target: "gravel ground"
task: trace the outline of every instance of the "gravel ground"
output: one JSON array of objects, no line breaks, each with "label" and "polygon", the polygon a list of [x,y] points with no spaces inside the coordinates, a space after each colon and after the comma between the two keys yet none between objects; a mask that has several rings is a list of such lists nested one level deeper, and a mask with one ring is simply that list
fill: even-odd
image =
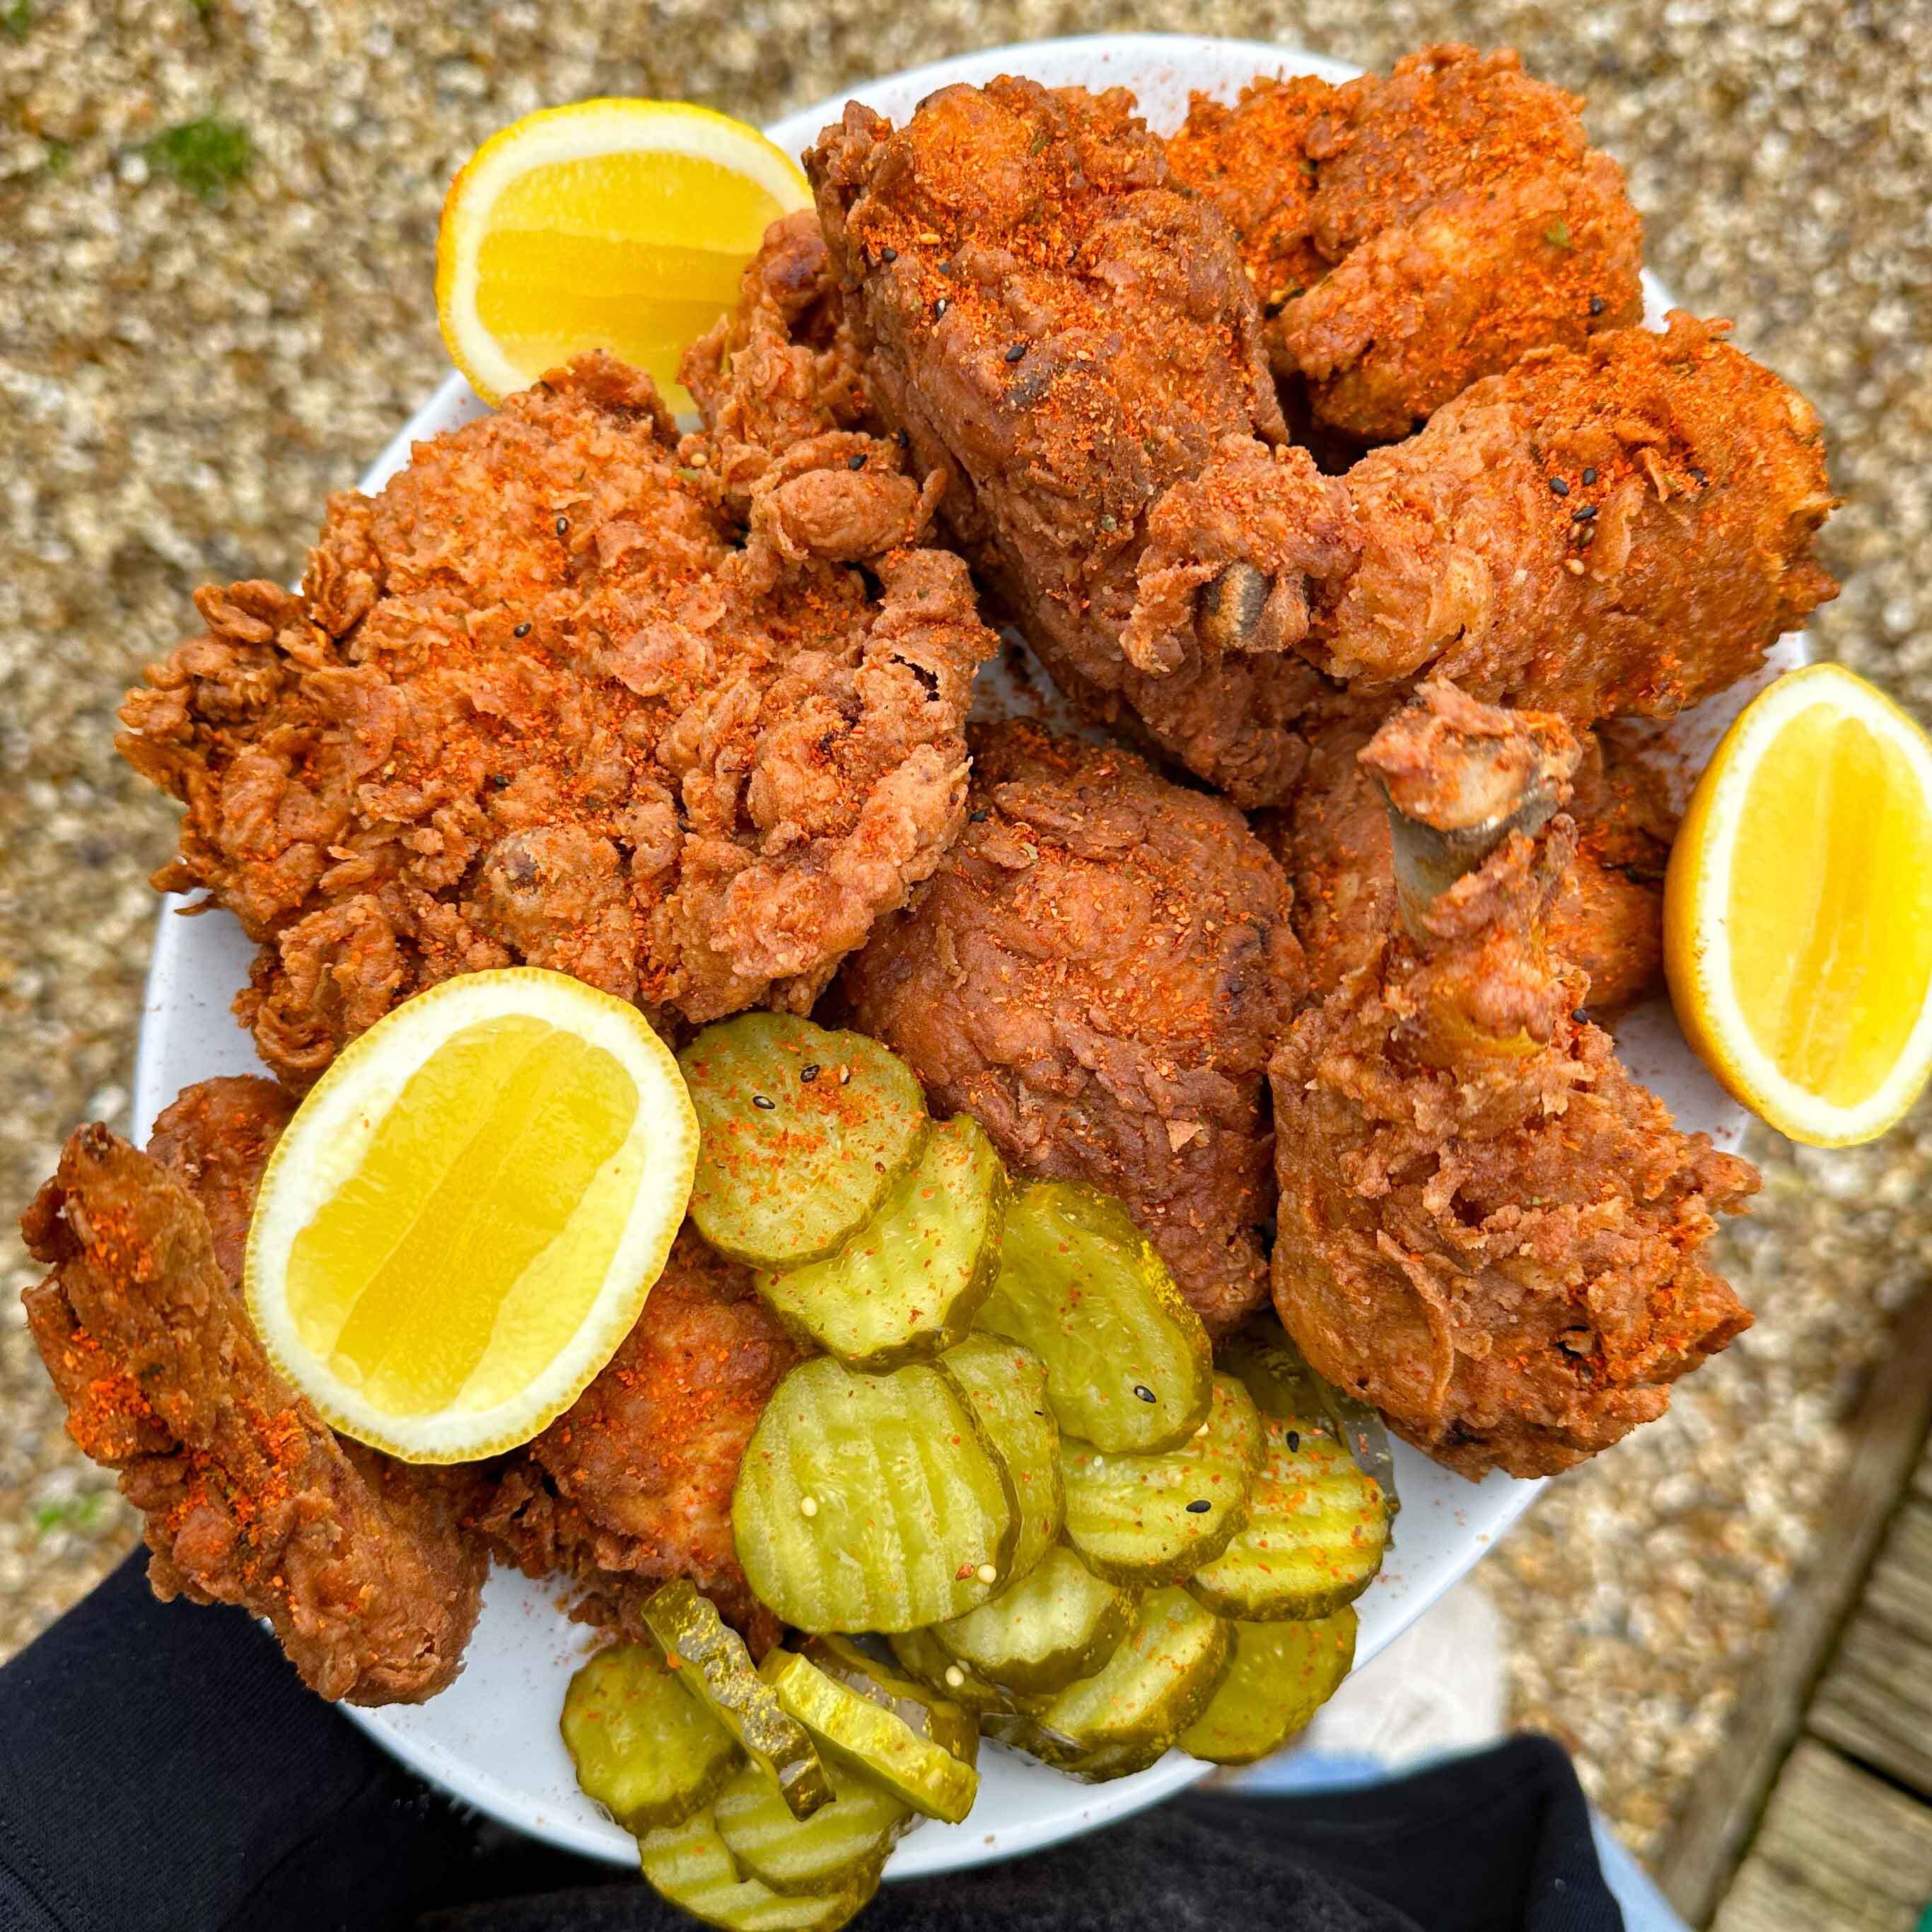
[{"label": "gravel ground", "polygon": [[[430,298],[435,215],[447,178],[480,138],[530,108],[596,93],[682,94],[760,118],[878,72],[979,45],[1112,26],[1190,28],[1278,38],[1372,64],[1434,38],[1519,44],[1538,72],[1586,92],[1595,136],[1628,164],[1656,266],[1690,306],[1736,319],[1738,339],[1807,390],[1825,413],[1843,508],[1827,544],[1846,590],[1816,627],[1820,644],[1932,714],[1932,597],[1910,566],[1932,553],[1932,232],[1924,194],[1932,173],[1932,7],[1774,0],[1602,0],[1586,9],[1490,0],[1070,6],[1044,0],[754,0],[724,21],[706,0],[591,8],[568,1],[403,8],[348,0],[161,0],[113,7],[68,0],[0,0],[0,1204],[22,1203],[76,1120],[123,1120],[152,909],[142,879],[169,849],[170,809],[118,766],[109,740],[119,688],[185,626],[190,590],[203,578],[293,574],[326,490],[347,485],[443,369]],[[1932,1219],[1932,1112],[1877,1148],[1820,1156],[1760,1142],[1766,1196],[1729,1251],[1760,1325],[1682,1394],[1669,1419],[1554,1489],[1483,1572],[1509,1622],[1518,1713],[1567,1739],[1626,1838],[1651,1844],[1719,1736],[1845,1454],[1840,1418],[1900,1302],[1922,1276]],[[10,1228],[0,1250],[0,1655],[24,1642],[131,1542],[127,1512],[65,1444],[16,1307],[25,1262]]]}]

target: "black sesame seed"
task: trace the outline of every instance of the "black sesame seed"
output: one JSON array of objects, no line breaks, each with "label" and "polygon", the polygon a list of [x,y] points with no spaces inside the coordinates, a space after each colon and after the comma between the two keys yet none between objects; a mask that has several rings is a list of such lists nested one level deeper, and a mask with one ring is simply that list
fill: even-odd
[{"label": "black sesame seed", "polygon": [[801,1070],[800,1076],[801,1084],[810,1084],[817,1078],[821,1070],[820,1064],[814,1063],[806,1066]]},{"label": "black sesame seed", "polygon": [[898,254],[896,248],[888,246],[881,250],[880,260],[885,264],[890,265],[896,260]]},{"label": "black sesame seed", "polygon": [[773,1100],[763,1095],[754,1095],[753,1105],[761,1110],[768,1111],[775,1111],[776,1104]]},{"label": "black sesame seed", "polygon": [[1143,1384],[1136,1384],[1132,1393],[1140,1400],[1150,1404],[1156,1402],[1156,1398],[1153,1390]]},{"label": "black sesame seed", "polygon": [[909,448],[910,440],[909,434],[904,428],[901,428],[896,432],[896,439],[902,448]]},{"label": "black sesame seed", "polygon": [[1588,523],[1598,514],[1597,506],[1586,504],[1577,508],[1573,514],[1575,520]]},{"label": "black sesame seed", "polygon": [[1005,361],[1010,364],[1016,364],[1023,358],[1027,351],[1027,344],[1024,342],[1015,342],[1005,352]]},{"label": "black sesame seed", "polygon": [[1559,497],[1567,497],[1570,493],[1570,487],[1567,481],[1561,477],[1552,476],[1548,480],[1549,487],[1552,494]]},{"label": "black sesame seed", "polygon": [[1300,1446],[1300,1436],[1298,1431],[1290,1430],[1286,1432],[1286,1441],[1291,1453],[1298,1453]]},{"label": "black sesame seed", "polygon": [[1211,1509],[1211,1502],[1208,1499],[1198,1499],[1189,1502],[1185,1506],[1188,1513],[1198,1514],[1206,1514]]},{"label": "black sesame seed", "polygon": [[1598,481],[1598,472],[1594,466],[1587,466],[1582,471],[1582,481],[1586,486],[1593,484]]},{"label": "black sesame seed", "polygon": [[515,638],[522,638],[530,634],[532,627],[530,622],[526,621],[517,626],[514,628],[513,634]]},{"label": "black sesame seed", "polygon": [[1689,468],[1688,473],[1700,488],[1707,486],[1709,480],[1704,472],[1694,466]]},{"label": "black sesame seed", "polygon": [[866,454],[861,453],[854,455],[848,460],[848,468],[854,472],[864,470],[868,459]]},{"label": "black sesame seed", "polygon": [[569,528],[569,521],[567,517],[560,515],[556,518],[554,527],[556,534],[560,537],[567,534]]},{"label": "black sesame seed", "polygon": [[976,809],[969,814],[970,822],[975,824],[980,824],[986,822],[989,816],[988,812],[984,809]]},{"label": "black sesame seed", "polygon": [[1574,1012],[1571,1017],[1574,1023],[1580,1025],[1587,1024],[1587,1014],[1584,1009],[1580,1008]]},{"label": "black sesame seed", "polygon": [[950,305],[948,298],[940,297],[935,302],[934,311],[934,320],[943,319]]},{"label": "black sesame seed", "polygon": [[1604,313],[1606,305],[1601,296],[1593,295],[1588,299],[1588,311],[1592,318],[1599,316]]}]

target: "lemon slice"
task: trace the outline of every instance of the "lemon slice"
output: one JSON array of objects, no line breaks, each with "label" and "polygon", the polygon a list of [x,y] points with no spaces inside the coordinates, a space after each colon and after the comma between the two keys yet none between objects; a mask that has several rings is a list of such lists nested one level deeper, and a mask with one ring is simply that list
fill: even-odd
[{"label": "lemon slice", "polygon": [[682,103],[600,98],[532,113],[485,141],[453,182],[443,206],[438,241],[436,300],[451,357],[480,394],[493,403],[583,351],[602,347],[652,375],[674,412],[692,406],[676,377],[684,348],[736,303],[740,276],[772,219],[810,203],[810,189],[796,164],[756,130],[717,112]]},{"label": "lemon slice", "polygon": [[277,1145],[261,1181],[244,1276],[250,1315],[275,1364],[338,1430],[412,1462],[452,1462],[496,1454],[530,1438],[576,1399],[633,1326],[682,1222],[699,1143],[696,1118],[674,1057],[634,1007],[560,974],[524,968],[454,977],[403,1004],[346,1048],[304,1100]]},{"label": "lemon slice", "polygon": [[1816,1145],[1846,1145],[1880,1135],[1911,1106],[1932,1068],[1932,744],[1912,720],[1870,685],[1838,666],[1821,664],[1787,674],[1759,695],[1734,723],[1696,788],[1674,847],[1666,882],[1666,965],[1679,1023],[1694,1047],[1732,1094],[1790,1138]]}]

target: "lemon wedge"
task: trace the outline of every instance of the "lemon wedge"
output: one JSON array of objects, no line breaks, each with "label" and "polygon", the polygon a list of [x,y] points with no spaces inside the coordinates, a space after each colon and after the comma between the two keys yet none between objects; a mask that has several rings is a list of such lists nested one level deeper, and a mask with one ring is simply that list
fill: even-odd
[{"label": "lemon wedge", "polygon": [[692,406],[676,376],[683,349],[736,303],[740,275],[773,218],[809,204],[810,188],[795,164],[756,130],[721,113],[686,104],[636,99],[598,99],[532,112],[486,141],[453,181],[442,210],[437,248],[436,304],[444,338],[452,358],[481,396],[494,403],[580,352],[601,346],[652,375],[674,413]]},{"label": "lemon wedge", "polygon": [[404,1003],[345,1049],[306,1098],[278,1144],[262,1178],[248,1247],[244,1284],[251,1318],[275,1364],[337,1430],[406,1460],[438,1462],[477,1459],[529,1439],[574,1400],[632,1328],[680,1226],[692,1182],[699,1138],[696,1118],[674,1058],[634,1007],[560,974],[524,968],[458,976]]},{"label": "lemon wedge", "polygon": [[1848,1145],[1880,1136],[1910,1107],[1932,1072],[1932,744],[1914,722],[1874,687],[1838,665],[1820,664],[1786,674],[1760,694],[1734,722],[1696,788],[1672,853],[1666,893],[1664,957],[1676,1014],[1689,1042],[1732,1095],[1790,1138],[1816,1145]]}]

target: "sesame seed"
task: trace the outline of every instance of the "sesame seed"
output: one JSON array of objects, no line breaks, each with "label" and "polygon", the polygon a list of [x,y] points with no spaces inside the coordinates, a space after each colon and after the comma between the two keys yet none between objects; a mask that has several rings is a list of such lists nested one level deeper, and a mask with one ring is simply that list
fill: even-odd
[{"label": "sesame seed", "polygon": [[1291,1453],[1298,1453],[1300,1446],[1300,1436],[1298,1432],[1293,1430],[1286,1431],[1286,1441]]},{"label": "sesame seed", "polygon": [[776,1101],[760,1094],[752,1096],[752,1103],[755,1107],[765,1111],[776,1111]]},{"label": "sesame seed", "polygon": [[1023,342],[1016,342],[1010,346],[1005,352],[1005,360],[1009,364],[1016,364],[1023,358],[1026,352],[1028,345]]},{"label": "sesame seed", "polygon": [[1584,566],[1580,559],[1573,557],[1567,560],[1565,567],[1570,574],[1578,575],[1583,574]]},{"label": "sesame seed", "polygon": [[898,259],[898,252],[896,248],[889,246],[881,250],[880,260],[884,264],[890,265]]},{"label": "sesame seed", "polygon": [[996,1567],[990,1563],[984,1563],[979,1566],[976,1573],[979,1580],[983,1583],[989,1586],[998,1582],[999,1573]]},{"label": "sesame seed", "polygon": [[855,472],[865,469],[868,459],[867,455],[862,452],[854,455],[848,460],[848,468]]},{"label": "sesame seed", "polygon": [[1593,484],[1598,481],[1598,472],[1594,466],[1586,466],[1582,472],[1582,481],[1586,486]]},{"label": "sesame seed", "polygon": [[810,1084],[817,1078],[821,1070],[820,1064],[814,1062],[801,1069],[800,1076],[801,1084]]},{"label": "sesame seed", "polygon": [[1597,506],[1586,504],[1578,508],[1573,514],[1575,520],[1582,522],[1587,522],[1594,518],[1598,514]]},{"label": "sesame seed", "polygon": [[1211,1503],[1208,1498],[1192,1500],[1185,1506],[1188,1513],[1196,1514],[1206,1514],[1211,1509]]},{"label": "sesame seed", "polygon": [[937,300],[934,304],[934,314],[935,321],[942,319],[950,305],[948,298],[942,296]]},{"label": "sesame seed", "polygon": [[810,1496],[806,1496],[801,1498],[799,1503],[799,1509],[801,1515],[808,1519],[814,1517],[818,1512],[819,1505],[816,1498]]},{"label": "sesame seed", "polygon": [[964,1688],[967,1680],[965,1673],[961,1666],[956,1664],[949,1665],[943,1673],[944,1680],[948,1688],[956,1690]]},{"label": "sesame seed", "polygon": [[554,526],[556,534],[561,537],[567,534],[569,529],[569,520],[566,516],[559,515],[556,520]]},{"label": "sesame seed", "polygon": [[986,823],[988,820],[990,814],[984,809],[977,809],[969,814],[970,822],[975,824]]},{"label": "sesame seed", "polygon": [[1154,1392],[1150,1388],[1143,1384],[1136,1384],[1132,1391],[1136,1397],[1145,1402],[1152,1404],[1157,1401]]},{"label": "sesame seed", "polygon": [[1593,317],[1600,316],[1604,311],[1606,305],[1602,298],[1598,296],[1592,295],[1588,300],[1588,313]]},{"label": "sesame seed", "polygon": [[513,634],[515,638],[522,638],[530,634],[532,627],[530,622],[526,621],[517,626],[514,628]]},{"label": "sesame seed", "polygon": [[1560,477],[1552,476],[1548,479],[1549,487],[1552,493],[1559,497],[1567,497],[1570,493],[1570,487],[1567,481]]}]

